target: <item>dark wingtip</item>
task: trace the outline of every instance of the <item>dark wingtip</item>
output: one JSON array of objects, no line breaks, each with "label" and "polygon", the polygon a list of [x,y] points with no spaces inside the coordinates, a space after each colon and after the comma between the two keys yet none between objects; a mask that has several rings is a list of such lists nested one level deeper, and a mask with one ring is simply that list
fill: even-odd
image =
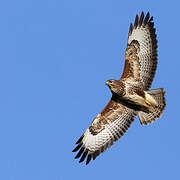
[{"label": "dark wingtip", "polygon": [[134,26],[135,30],[136,29],[138,25],[139,17],[137,14],[135,19]]},{"label": "dark wingtip", "polygon": [[146,25],[147,24],[150,17],[150,13],[148,12],[146,16],[144,21],[144,25]]},{"label": "dark wingtip", "polygon": [[147,16],[151,17],[150,16],[150,13],[148,11]]},{"label": "dark wingtip", "polygon": [[80,160],[79,159],[79,163],[83,162],[87,155],[88,151],[85,151],[82,156]]},{"label": "dark wingtip", "polygon": [[88,165],[91,160],[92,156],[93,155],[89,154],[86,161],[86,165]]},{"label": "dark wingtip", "polygon": [[139,26],[141,26],[143,22],[144,18],[144,12],[142,12],[140,18],[139,22]]},{"label": "dark wingtip", "polygon": [[131,35],[133,30],[133,24],[131,22],[129,30],[129,35]]},{"label": "dark wingtip", "polygon": [[73,149],[72,152],[77,152],[75,151],[79,150],[79,148],[83,145],[81,144],[77,145],[79,146],[75,146],[77,147]]},{"label": "dark wingtip", "polygon": [[75,157],[75,159],[79,158],[83,152],[84,151],[84,147],[83,146]]},{"label": "dark wingtip", "polygon": [[77,144],[79,144],[82,140],[84,136],[83,134],[78,140],[76,143]]},{"label": "dark wingtip", "polygon": [[153,21],[153,16],[152,16],[149,21],[149,22]]}]

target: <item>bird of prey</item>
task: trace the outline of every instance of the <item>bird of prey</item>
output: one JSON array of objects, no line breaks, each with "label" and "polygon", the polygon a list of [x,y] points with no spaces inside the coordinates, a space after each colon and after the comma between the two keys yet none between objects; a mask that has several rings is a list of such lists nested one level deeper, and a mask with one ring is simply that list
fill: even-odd
[{"label": "bird of prey", "polygon": [[127,47],[125,55],[125,65],[121,80],[115,80],[113,79],[106,81],[106,85],[110,88],[112,95],[111,99],[101,113],[95,118],[90,126],[76,143],[77,145],[73,151],[74,152],[78,151],[78,152],[75,158],[80,158],[80,162],[84,161],[86,157],[86,164],[88,164],[92,158],[94,161],[98,155],[103,152],[116,141],[123,136],[130,126],[137,115],[142,125],[147,125],[157,120],[162,114],[166,106],[165,97],[165,92],[163,88],[150,90],[157,66],[158,58],[157,47],[157,42],[153,19],[148,12],[146,15],[142,12],[140,16],[136,15],[134,26],[131,22],[129,31]]}]

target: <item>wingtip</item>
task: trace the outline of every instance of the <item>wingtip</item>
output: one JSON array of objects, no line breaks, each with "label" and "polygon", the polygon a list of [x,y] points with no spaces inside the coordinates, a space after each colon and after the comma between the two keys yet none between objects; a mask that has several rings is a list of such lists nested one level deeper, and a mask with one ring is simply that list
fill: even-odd
[{"label": "wingtip", "polygon": [[131,22],[129,30],[129,35],[131,35],[133,30],[133,24]]},{"label": "wingtip", "polygon": [[84,136],[84,133],[78,140],[76,143],[77,144],[79,144],[82,140]]},{"label": "wingtip", "polygon": [[141,16],[144,16],[144,11],[142,11],[141,14]]},{"label": "wingtip", "polygon": [[137,13],[136,16],[134,24],[134,28],[136,29],[138,25],[139,17]]},{"label": "wingtip", "polygon": [[91,160],[92,156],[93,155],[89,154],[88,155],[86,162],[86,165],[88,165]]},{"label": "wingtip", "polygon": [[146,16],[143,23],[145,26],[147,24],[150,17],[150,13],[148,12],[146,15]]},{"label": "wingtip", "polygon": [[153,16],[152,16],[149,21],[149,22],[153,21]]},{"label": "wingtip", "polygon": [[75,157],[75,159],[78,159],[80,157],[84,150],[84,148],[83,146]]},{"label": "wingtip", "polygon": [[144,12],[142,12],[140,18],[138,25],[140,27],[142,25],[144,18]]},{"label": "wingtip", "polygon": [[87,155],[88,151],[86,150],[83,154],[80,160],[79,159],[79,163],[83,162]]},{"label": "wingtip", "polygon": [[73,152],[75,152],[79,150],[79,148],[83,145],[81,144],[77,145],[72,151]]}]

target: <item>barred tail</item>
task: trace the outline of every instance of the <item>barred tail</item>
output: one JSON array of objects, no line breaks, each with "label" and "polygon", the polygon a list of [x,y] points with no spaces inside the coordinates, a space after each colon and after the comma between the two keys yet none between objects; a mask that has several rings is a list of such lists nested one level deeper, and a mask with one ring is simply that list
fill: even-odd
[{"label": "barred tail", "polygon": [[153,98],[157,101],[158,105],[153,107],[152,106],[151,112],[145,113],[147,112],[140,111],[138,112],[138,116],[142,125],[147,125],[157,120],[162,115],[164,110],[166,106],[165,96],[165,92],[163,88],[159,88],[161,89],[157,89],[146,91],[149,95],[153,96]]}]

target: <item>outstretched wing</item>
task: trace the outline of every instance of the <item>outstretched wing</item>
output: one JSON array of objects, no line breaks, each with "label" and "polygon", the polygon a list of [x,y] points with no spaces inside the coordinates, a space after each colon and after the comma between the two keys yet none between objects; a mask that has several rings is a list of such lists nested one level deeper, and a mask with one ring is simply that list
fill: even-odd
[{"label": "outstretched wing", "polygon": [[153,21],[153,17],[150,18],[150,14],[148,12],[145,18],[144,17],[144,13],[142,12],[141,16],[136,15],[136,20],[135,18],[134,26],[131,24],[130,26],[128,42],[128,46],[126,52],[125,62],[125,66],[122,78],[126,79],[130,79],[139,83],[144,90],[148,90],[151,86],[155,73],[157,66],[158,57],[157,52],[157,42],[154,25]]},{"label": "outstretched wing", "polygon": [[122,137],[127,130],[130,126],[133,121],[134,116],[136,115],[134,110],[128,108],[122,105],[112,98],[108,104],[104,109],[94,120],[91,125],[81,137],[77,142],[77,147],[72,151],[75,152],[79,150],[79,151],[75,158],[80,158],[80,162],[84,161],[87,155],[86,165],[90,162],[91,158],[95,159],[100,153],[105,151],[106,149],[112,145],[114,141],[116,141],[121,137]]}]

